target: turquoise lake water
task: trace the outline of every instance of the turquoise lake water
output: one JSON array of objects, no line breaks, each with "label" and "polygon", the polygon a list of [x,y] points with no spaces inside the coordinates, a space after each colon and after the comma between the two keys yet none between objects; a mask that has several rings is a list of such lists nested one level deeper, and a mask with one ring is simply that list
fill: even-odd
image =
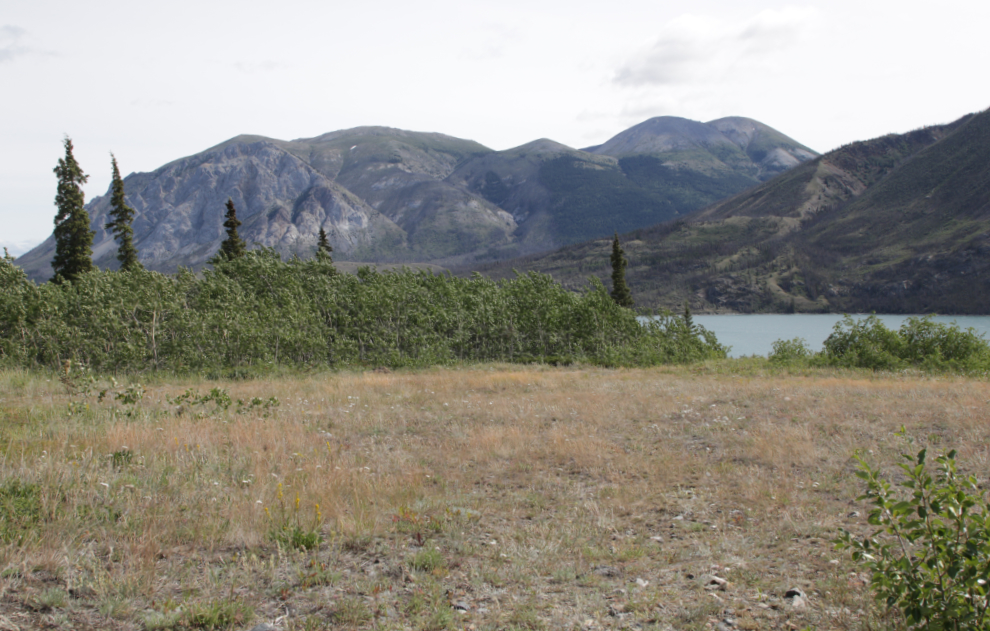
[{"label": "turquoise lake water", "polygon": [[[837,314],[797,314],[793,315],[771,314],[753,315],[694,315],[694,322],[715,333],[720,343],[731,347],[730,357],[740,357],[754,355],[766,356],[772,351],[772,342],[783,339],[803,338],[811,350],[820,351],[824,341],[831,333],[835,324],[844,317]],[[972,328],[990,340],[990,316],[935,316],[936,321],[948,324],[955,324],[963,329]],[[877,315],[889,329],[898,329],[910,315]],[[856,319],[868,317],[865,315],[852,315]]]}]

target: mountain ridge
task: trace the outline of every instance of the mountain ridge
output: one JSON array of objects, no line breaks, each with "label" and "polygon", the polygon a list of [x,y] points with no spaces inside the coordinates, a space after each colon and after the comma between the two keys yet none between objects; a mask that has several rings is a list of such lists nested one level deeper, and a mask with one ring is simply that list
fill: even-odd
[{"label": "mountain ridge", "polygon": [[[757,186],[673,221],[625,233],[622,242],[630,262],[627,279],[640,305],[680,309],[686,300],[700,312],[770,312],[875,311],[893,313],[990,313],[990,109],[948,123],[849,144],[801,164]],[[478,270],[496,277],[508,274],[507,267],[546,272],[574,289],[584,285],[589,274],[607,279],[609,241],[602,239],[569,246],[556,251]]]},{"label": "mountain ridge", "polygon": [[[311,138],[280,140],[252,134],[238,135],[194,155],[176,159],[151,172],[130,174],[123,180],[128,202],[136,208],[135,241],[143,265],[163,271],[204,265],[223,239],[222,206],[228,197],[235,201],[244,239],[293,255],[310,256],[320,227],[325,229],[338,256],[366,262],[460,265],[545,251],[591,237],[649,225],[684,214],[756,183],[760,167],[737,148],[736,167],[707,158],[689,165],[676,156],[664,154],[610,156],[578,150],[544,137],[504,151],[494,151],[474,141],[434,132],[415,132],[377,125],[328,132]],[[115,245],[103,226],[109,197],[95,196],[87,205],[95,232],[94,263],[113,270]],[[33,280],[48,278],[54,243],[50,238],[18,260]],[[783,149],[799,144],[781,134],[778,144]],[[696,167],[705,161],[704,174]]]}]

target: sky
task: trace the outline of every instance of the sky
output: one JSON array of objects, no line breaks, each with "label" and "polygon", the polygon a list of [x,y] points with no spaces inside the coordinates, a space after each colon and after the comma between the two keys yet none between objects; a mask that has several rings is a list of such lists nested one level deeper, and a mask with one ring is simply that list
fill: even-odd
[{"label": "sky", "polygon": [[759,0],[626,1],[540,0],[306,1],[205,0],[146,3],[129,1],[4,0],[0,8],[0,244],[20,253],[52,234],[56,181],[52,170],[63,153],[62,138],[72,137],[76,158],[90,178],[85,188],[87,199],[107,193],[112,150],[123,173],[149,171],[243,133],[293,140],[368,124],[439,133],[475,140],[497,151],[547,137],[575,148],[599,144],[625,129],[654,116],[670,115],[705,121],[733,115],[757,119],[821,153],[854,141],[946,122],[990,107],[990,85],[983,74],[990,63],[990,3],[985,1],[841,0],[798,2]]}]

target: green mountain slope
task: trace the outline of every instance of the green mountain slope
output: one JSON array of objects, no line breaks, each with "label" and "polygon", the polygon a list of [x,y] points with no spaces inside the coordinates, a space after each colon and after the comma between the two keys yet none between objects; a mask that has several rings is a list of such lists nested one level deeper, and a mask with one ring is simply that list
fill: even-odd
[{"label": "green mountain slope", "polygon": [[[990,313],[990,114],[989,110],[945,125],[854,143],[796,167],[756,187],[676,221],[626,233],[623,246],[631,263],[626,276],[639,305],[678,308],[687,300],[702,311],[844,311]],[[588,274],[607,278],[609,241],[602,239],[566,247],[553,253],[488,267],[484,272],[497,276],[509,274],[511,268],[549,272],[569,286],[582,287]]]},{"label": "green mountain slope", "polygon": [[544,138],[507,151],[495,152],[469,160],[457,168],[446,181],[464,186],[510,213],[518,224],[513,245],[484,253],[491,258],[496,251],[499,258],[540,251],[675,219],[758,184],[768,173],[786,170],[818,154],[760,122],[738,117],[703,123],[675,117],[658,117],[632,127],[599,146],[578,151]]}]

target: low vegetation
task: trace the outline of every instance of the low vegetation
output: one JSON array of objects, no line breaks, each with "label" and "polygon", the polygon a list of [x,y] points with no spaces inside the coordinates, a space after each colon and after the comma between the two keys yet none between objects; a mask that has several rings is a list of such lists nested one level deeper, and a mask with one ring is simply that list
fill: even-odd
[{"label": "low vegetation", "polygon": [[644,369],[490,364],[409,371],[340,371],[233,381],[148,374],[119,381],[11,368],[0,373],[0,627],[84,629],[247,629],[264,621],[285,629],[697,629],[870,629],[903,627],[910,619],[872,599],[873,573],[830,543],[846,530],[855,541],[878,536],[856,476],[858,452],[881,479],[903,480],[901,425],[933,462],[940,453],[953,458],[961,478],[984,486],[990,460],[989,384],[969,378],[822,367],[793,370],[753,358]]},{"label": "low vegetation", "polygon": [[596,282],[581,293],[568,292],[546,275],[530,274],[499,282],[477,276],[467,279],[406,270],[382,273],[363,268],[356,275],[338,274],[328,257],[283,261],[274,250],[261,249],[230,260],[216,260],[216,268],[198,276],[186,271],[172,276],[144,270],[85,273],[72,283],[35,285],[8,259],[0,260],[0,362],[10,366],[60,368],[67,361],[104,373],[139,372],[150,370],[239,373],[270,370],[273,366],[306,367],[397,367],[447,365],[459,362],[488,361],[649,365],[724,357],[726,351],[708,331],[687,325],[682,318],[664,314],[641,325],[634,312],[616,305],[602,284]]},{"label": "low vegetation", "polygon": [[971,329],[965,331],[956,326],[935,322],[931,316],[907,318],[899,330],[889,330],[877,316],[857,319],[847,316],[835,325],[833,333],[826,339],[822,351],[813,353],[802,338],[775,341],[769,360],[774,364],[793,365],[804,364],[882,370],[896,370],[913,369],[929,372],[953,372],[985,374],[990,370],[990,345],[982,336]]},{"label": "low vegetation", "polygon": [[926,629],[965,630],[990,629],[990,620],[986,616],[990,602],[987,581],[990,576],[990,506],[976,477],[959,475],[955,449],[936,457],[936,469],[933,473],[927,461],[927,449],[922,449],[916,456],[902,455],[907,462],[899,463],[904,480],[898,483],[903,492],[897,493],[882,473],[860,458],[861,471],[856,474],[867,483],[866,493],[858,499],[871,501],[874,506],[867,520],[879,530],[861,540],[844,530],[839,540],[840,547],[852,549],[854,558],[871,570],[871,583],[879,603],[900,610],[909,626]]}]

